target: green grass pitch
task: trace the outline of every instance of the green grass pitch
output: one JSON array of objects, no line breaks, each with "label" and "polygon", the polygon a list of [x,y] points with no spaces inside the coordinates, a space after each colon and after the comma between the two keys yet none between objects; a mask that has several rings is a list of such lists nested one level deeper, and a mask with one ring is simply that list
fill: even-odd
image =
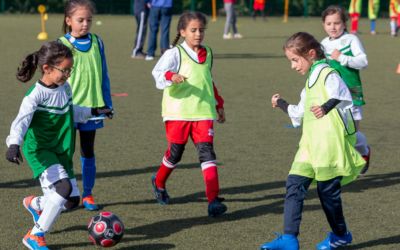
[{"label": "green grass pitch", "polygon": [[[151,190],[150,177],[156,171],[166,147],[163,123],[160,114],[162,92],[157,89],[150,73],[156,62],[130,59],[135,27],[133,16],[95,16],[92,30],[104,39],[113,93],[127,92],[129,97],[114,97],[115,119],[106,122],[106,127],[98,131],[96,149],[98,171],[94,193],[98,202],[121,218],[126,226],[124,239],[114,249],[256,249],[264,242],[274,238],[273,232],[281,232],[285,180],[301,134],[300,130],[284,128],[290,122],[285,114],[270,107],[270,96],[278,92],[291,103],[297,103],[306,78],[292,71],[282,51],[282,45],[287,37],[298,31],[309,31],[320,40],[325,36],[319,18],[290,18],[287,24],[282,23],[282,18],[269,18],[266,22],[239,17],[238,27],[244,38],[240,40],[222,40],[222,32],[225,19],[221,17],[217,22],[209,22],[205,42],[212,47],[215,57],[213,71],[214,79],[225,101],[227,123],[216,126],[215,146],[219,164],[221,195],[227,199],[228,212],[225,216],[215,219],[208,218],[203,180],[194,147],[189,143],[181,163],[170,177],[167,187],[172,198],[171,205],[161,206],[156,203]],[[368,139],[372,149],[372,159],[369,174],[343,189],[344,210],[348,225],[354,236],[354,243],[349,249],[400,249],[399,210],[400,170],[398,98],[399,100],[400,76],[394,73],[400,60],[399,39],[389,37],[389,19],[379,19],[377,23],[377,36],[370,36],[368,30],[368,20],[362,19],[360,24],[361,38],[366,48],[370,66],[361,72],[367,102],[361,127]],[[0,137],[3,141],[1,149],[0,205],[2,213],[0,227],[1,249],[24,249],[21,239],[32,226],[32,218],[22,206],[22,198],[32,194],[38,195],[42,193],[36,182],[31,179],[31,172],[25,162],[20,167],[7,162],[3,157],[6,151],[5,140],[24,94],[30,84],[18,83],[15,77],[16,68],[23,56],[39,48],[41,42],[35,39],[40,30],[40,15],[0,15],[0,73],[1,77],[0,106]],[[50,249],[94,249],[87,239],[86,224],[94,214],[81,209],[62,214],[46,238]],[[305,203],[300,238],[301,249],[314,249],[315,244],[324,238],[329,229],[313,187]],[[61,35],[62,15],[49,15],[46,27],[51,41]],[[78,152],[74,159],[79,184],[81,186],[79,156]],[[171,38],[175,36],[176,16],[171,25]],[[95,24],[100,19],[103,25]]]}]

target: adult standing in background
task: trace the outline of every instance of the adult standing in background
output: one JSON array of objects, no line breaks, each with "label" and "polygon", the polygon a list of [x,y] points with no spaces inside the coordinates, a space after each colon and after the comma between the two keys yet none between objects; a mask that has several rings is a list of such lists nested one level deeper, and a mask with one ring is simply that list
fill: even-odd
[{"label": "adult standing in background", "polygon": [[161,29],[160,46],[162,55],[169,47],[169,33],[170,25],[172,17],[172,8],[173,0],[151,0],[149,20],[150,30],[148,42],[148,48],[147,55],[145,60],[154,60],[155,52],[157,48],[157,37],[159,25]]},{"label": "adult standing in background", "polygon": [[[234,8],[234,6],[235,0],[224,0],[224,7],[226,14],[226,21],[224,30],[223,39],[230,39],[234,38],[238,39],[242,38],[242,35],[238,32],[236,24],[236,19],[237,21],[236,14]],[[233,36],[230,32],[229,32],[231,27],[232,27]]]},{"label": "adult standing in background", "polygon": [[144,59],[145,58],[145,54],[143,52],[143,48],[147,31],[147,21],[149,13],[150,5],[150,0],[134,0],[133,9],[137,25],[136,32],[136,37],[135,39],[131,57],[134,58],[140,59]]}]

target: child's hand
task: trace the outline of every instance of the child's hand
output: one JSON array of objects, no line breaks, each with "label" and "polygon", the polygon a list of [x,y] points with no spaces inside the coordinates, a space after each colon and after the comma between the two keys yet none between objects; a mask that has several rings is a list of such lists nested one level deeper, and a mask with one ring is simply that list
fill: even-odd
[{"label": "child's hand", "polygon": [[111,119],[113,118],[114,112],[113,108],[112,108],[105,106],[104,107],[92,108],[92,112],[91,112],[93,116],[99,116],[104,115]]},{"label": "child's hand", "polygon": [[181,83],[185,81],[185,77],[179,74],[174,74],[171,78],[172,82],[177,84]]},{"label": "child's hand", "polygon": [[280,96],[280,94],[274,94],[271,99],[272,106],[273,108],[277,107],[277,103],[278,99],[282,98]]},{"label": "child's hand", "polygon": [[20,150],[20,146],[16,144],[11,144],[13,145],[10,145],[6,153],[6,159],[11,162],[16,164],[19,165],[20,161],[22,164],[23,160]]},{"label": "child's hand", "polygon": [[331,57],[331,58],[337,61],[339,61],[339,58],[342,53],[338,50],[336,49],[332,52]]},{"label": "child's hand", "polygon": [[318,119],[322,118],[325,114],[325,112],[321,106],[315,105],[317,106],[312,106],[310,110],[310,111],[314,113],[314,116]]},{"label": "child's hand", "polygon": [[224,108],[218,108],[217,111],[218,117],[217,122],[222,123],[226,122],[225,121],[225,117]]}]

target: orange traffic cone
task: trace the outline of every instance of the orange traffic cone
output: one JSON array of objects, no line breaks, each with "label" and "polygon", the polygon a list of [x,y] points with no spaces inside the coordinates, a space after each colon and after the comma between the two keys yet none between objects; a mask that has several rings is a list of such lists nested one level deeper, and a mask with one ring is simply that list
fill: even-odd
[{"label": "orange traffic cone", "polygon": [[400,74],[400,62],[397,67],[396,72],[398,74]]}]

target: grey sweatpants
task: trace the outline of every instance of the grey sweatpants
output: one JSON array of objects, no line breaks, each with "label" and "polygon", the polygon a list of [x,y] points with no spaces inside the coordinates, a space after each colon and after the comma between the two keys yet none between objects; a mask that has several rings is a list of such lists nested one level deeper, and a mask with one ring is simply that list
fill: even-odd
[{"label": "grey sweatpants", "polygon": [[226,21],[224,30],[224,34],[228,34],[230,30],[231,25],[232,27],[233,34],[237,34],[236,19],[236,14],[234,10],[234,6],[233,3],[224,3],[224,8],[226,12]]}]

